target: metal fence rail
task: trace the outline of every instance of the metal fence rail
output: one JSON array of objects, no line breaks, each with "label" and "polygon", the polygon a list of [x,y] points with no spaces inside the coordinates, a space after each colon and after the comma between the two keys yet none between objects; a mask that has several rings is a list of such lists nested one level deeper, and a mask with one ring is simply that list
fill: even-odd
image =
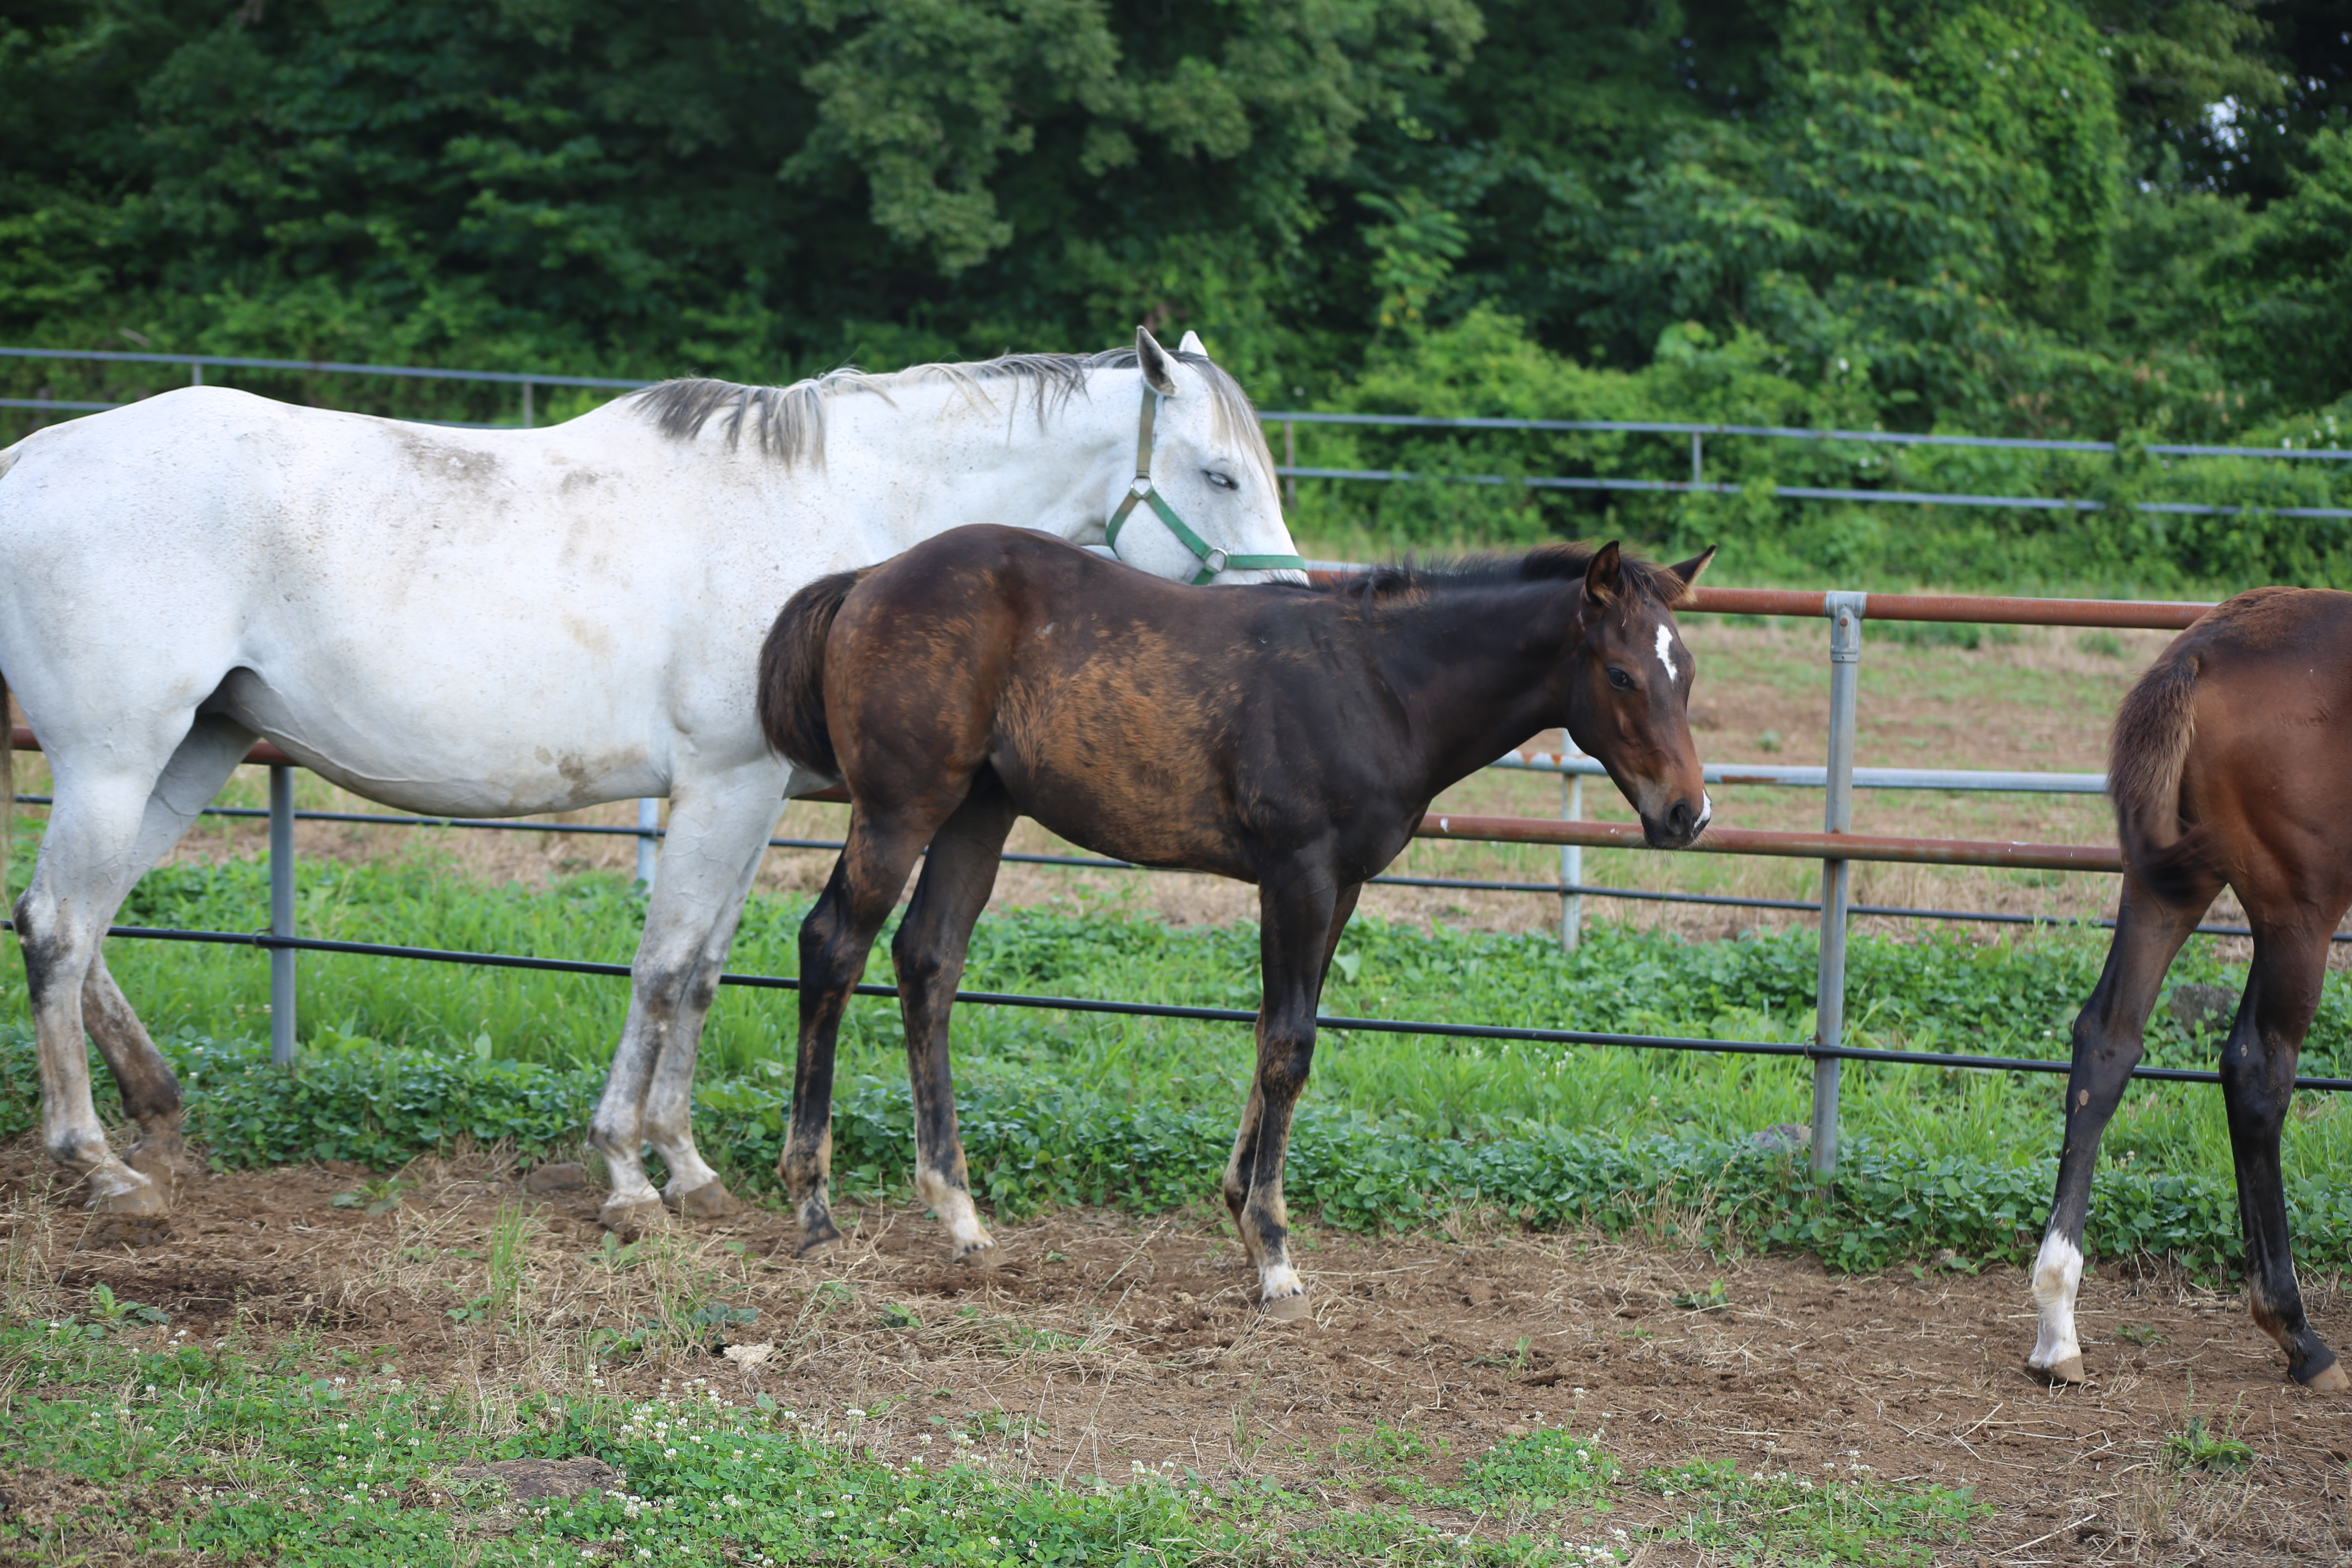
[{"label": "metal fence rail", "polygon": [[[1260,410],[1261,423],[1283,426],[1286,457],[1276,471],[1294,486],[1298,479],[1384,482],[1442,482],[1565,490],[1737,495],[1746,490],[1740,483],[1704,479],[1704,441],[1709,437],[1813,443],[1837,442],[1943,448],[1975,448],[2115,455],[2123,449],[2117,442],[1649,420],[1570,420]],[[1424,473],[1401,469],[1301,467],[1294,461],[1296,427],[1299,425],[1537,433],[1654,434],[1688,437],[1690,456],[1689,481],[1620,477]],[[520,426],[535,424],[533,394],[540,385],[633,390],[654,383],[630,378],[168,353],[0,347],[0,358],[187,366],[192,384],[204,384],[205,370],[256,370],[512,384],[520,390]],[[1788,500],[2091,512],[2107,510],[2105,500],[2075,497],[2022,497],[1849,487],[1767,484],[1772,494]],[[2158,458],[2352,460],[2352,449],[2157,443],[2137,448]],[[2284,518],[2352,519],[2352,508],[2278,507],[2149,501],[2128,503],[2140,513],[2235,516],[2256,510]],[[0,397],[0,406],[72,413],[100,412],[121,405],[110,402]]]},{"label": "metal fence rail", "polygon": [[[2096,793],[2099,775],[1854,768],[1855,699],[1866,619],[2180,630],[2208,605],[1697,588],[1684,606],[1694,612],[1822,618],[1831,622],[1832,710],[1828,762],[1820,768],[1727,763],[1708,769],[1708,781],[1823,789],[1826,808],[1821,835],[1716,829],[1701,846],[1704,851],[1820,858],[1823,893],[1820,903],[1591,887],[1581,879],[1582,847],[1642,847],[1637,831],[1623,825],[1579,821],[1582,779],[1602,771],[1589,759],[1523,752],[1495,764],[1561,775],[1565,821],[1433,815],[1421,836],[1560,846],[1562,873],[1558,884],[1391,877],[1394,884],[1540,891],[1562,898],[1564,941],[1575,941],[1582,896],[1642,897],[1664,901],[1819,910],[1822,934],[1816,1035],[1811,1043],[1709,1041],[1371,1020],[1326,1020],[1327,1027],[1805,1057],[1815,1063],[1813,1164],[1825,1175],[1836,1167],[1839,1072],[1845,1059],[2011,1070],[2065,1071],[2063,1062],[1867,1050],[1843,1041],[1844,947],[1853,914],[2047,924],[2034,916],[1853,905],[1850,868],[1857,860],[2116,871],[2117,852],[2105,847],[1995,844],[1868,837],[1850,832],[1854,787]],[[1738,487],[1705,479],[1703,441],[1709,437],[2115,454],[2116,443],[1671,422],[1486,419],[1271,411],[1260,417],[1285,427],[1286,449],[1298,424],[1672,435],[1690,437],[1691,479],[1414,474],[1394,469],[1321,470],[1285,462],[1285,476],[1395,480],[1423,477],[1453,482],[1727,494]],[[263,745],[249,759],[271,766],[272,927],[267,938],[122,928],[121,935],[240,942],[271,952],[273,1056],[292,1059],[294,953],[307,950],[623,974],[621,967],[304,940],[293,931],[291,828],[297,817],[635,836],[641,877],[650,877],[658,825],[641,804],[638,827],[294,812],[288,756]],[[627,389],[648,384],[615,378],[167,353],[0,348],[0,357],[181,363],[200,384],[207,369],[286,371],[517,384],[523,425],[530,425],[537,385]],[[1776,490],[1789,499],[2096,511],[2105,503],[2084,498],[2007,497],[1791,485]],[[974,993],[968,1001],[1234,1021],[1255,1016],[1234,1009],[1191,1009]],[[2352,461],[2352,449],[2153,445],[2142,449],[2159,457]],[[2187,502],[2134,502],[2141,511],[2226,515],[2254,509]],[[8,398],[0,405],[74,413],[110,406],[94,402]],[[2352,508],[2273,508],[2277,516],[2352,518]],[[1121,865],[1084,857],[1013,855],[1010,858],[1063,865]],[[2203,1082],[2214,1075],[2145,1068],[2140,1076]],[[729,984],[790,985],[776,977],[729,976]],[[776,840],[790,847],[830,847],[830,840]],[[2352,1088],[2347,1080],[2312,1079],[2307,1088]]]},{"label": "metal fence rail", "polygon": [[[1814,1067],[1812,1162],[1824,1177],[1835,1173],[1842,1065],[1848,1060],[1990,1070],[2066,1072],[2064,1061],[1858,1048],[1844,1041],[1845,938],[1852,915],[1930,912],[1852,904],[1850,875],[1854,861],[2052,868],[2113,872],[2121,867],[2117,850],[2101,846],[2010,844],[1857,835],[1850,831],[1852,789],[1865,776],[1853,763],[1858,679],[1866,617],[2172,629],[2188,625],[2209,605],[1703,589],[1688,607],[1706,612],[1823,616],[1831,621],[1832,700],[1829,758],[1818,776],[1827,803],[1821,834],[1715,828],[1696,847],[1699,852],[1819,858],[1823,865],[1822,900],[1735,900],[1758,907],[1816,909],[1822,918],[1816,1029],[1811,1042],[1719,1041],[1401,1020],[1329,1018],[1327,1027],[1440,1036],[1807,1058]],[[232,943],[263,948],[272,958],[272,1058],[290,1064],[295,1046],[295,954],[309,951],[625,976],[625,966],[301,938],[294,931],[293,868],[291,757],[265,742],[247,760],[270,766],[271,927],[267,935],[120,928],[124,937]],[[1432,813],[1416,836],[1476,841],[1645,848],[1638,828],[1623,824]],[[971,992],[965,999],[982,1004],[1234,1022],[1255,1017],[1241,1010]],[[646,846],[660,836],[658,826],[504,823],[488,819],[398,817],[388,814],[319,813],[325,819],[631,835]],[[1948,770],[1887,770],[1882,787],[1951,787]],[[2083,792],[2096,775],[2004,775],[2009,785]],[[1588,888],[1564,866],[1561,883],[1517,885],[1569,898],[1626,891]],[[1812,786],[1813,770],[1765,768],[1755,782]],[[1521,757],[1521,766],[1550,765],[1580,785],[1585,759]],[[2181,1069],[2144,1069],[2139,1076],[2181,1081],[2218,1081],[2213,1075]],[[788,989],[795,983],[774,976],[730,976],[725,983]],[[1024,857],[1049,864],[1124,865],[1084,857]],[[1730,904],[1728,897],[1667,894],[1669,900]],[[833,848],[833,840],[782,839],[786,847]],[[2312,1089],[2352,1088],[2352,1079],[2302,1079]],[[1397,878],[1398,882],[1462,886],[1448,879]],[[2033,917],[1975,916],[2021,925]],[[37,748],[36,736],[18,729],[18,744]],[[896,994],[891,987],[866,986],[861,994]],[[1751,770],[1730,764],[1718,776],[1738,776]]]},{"label": "metal fence rail", "polygon": [[[2063,1060],[1817,1045],[1806,1042],[1732,1040],[1318,1015],[1318,1028],[1341,1032],[1398,1033],[1486,1040],[1665,1049],[1684,1052],[1864,1061],[1951,1069],[2067,1073],[2071,1065]],[[247,932],[128,926],[109,927],[108,936],[250,947],[278,952],[310,952],[627,979],[632,971],[625,964]],[[1257,1013],[1244,1009],[993,992],[958,990],[958,1004],[1254,1026]],[[2204,1069],[2140,1067],[2132,1076],[2153,1080],[2219,1084],[2219,1073]],[[793,977],[722,973],[720,985],[797,992],[800,983]],[[2296,1078],[2296,1089],[2337,1091],[2352,1089],[2352,1078]],[[896,986],[860,982],[854,989],[857,996],[897,997]],[[0,919],[0,929],[14,930],[13,922]]]}]

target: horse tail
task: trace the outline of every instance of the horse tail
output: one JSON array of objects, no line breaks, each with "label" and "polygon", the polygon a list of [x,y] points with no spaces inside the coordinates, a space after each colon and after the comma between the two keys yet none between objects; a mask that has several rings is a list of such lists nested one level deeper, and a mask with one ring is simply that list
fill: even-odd
[{"label": "horse tail", "polygon": [[797,765],[835,779],[841,775],[825,714],[824,686],[826,641],[846,596],[866,574],[851,570],[815,579],[796,593],[781,612],[763,644],[759,668],[759,718],[770,747]]},{"label": "horse tail", "polygon": [[2125,860],[2154,895],[2170,903],[2189,901],[2210,855],[2209,836],[2201,826],[2183,821],[2181,784],[2195,731],[2194,700],[2203,650],[2175,645],[2139,679],[2120,704],[2112,732],[2108,788],[2116,814],[2119,840]]}]

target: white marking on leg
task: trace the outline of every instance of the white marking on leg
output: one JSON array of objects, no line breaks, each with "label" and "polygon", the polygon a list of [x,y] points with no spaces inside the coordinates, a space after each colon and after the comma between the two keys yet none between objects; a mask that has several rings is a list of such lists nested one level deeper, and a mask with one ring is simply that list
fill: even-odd
[{"label": "white marking on leg", "polygon": [[997,1245],[982,1224],[970,1194],[934,1170],[918,1169],[915,1184],[919,1195],[950,1234],[951,1256],[962,1258]]},{"label": "white marking on leg", "polygon": [[1678,670],[1672,653],[1673,634],[1670,628],[1663,625],[1656,627],[1655,652],[1670,681],[1678,679]]},{"label": "white marking on leg", "polygon": [[1268,1301],[1304,1295],[1307,1289],[1300,1275],[1285,1260],[1273,1262],[1262,1269],[1262,1300]]},{"label": "white marking on leg", "polygon": [[2030,1366],[2047,1373],[2072,1362],[2079,1368],[2081,1351],[2075,1325],[2075,1306],[2084,1261],[2080,1248],[2055,1228],[2047,1233],[2032,1268],[2030,1289],[2037,1311],[2036,1342],[2027,1360]]}]

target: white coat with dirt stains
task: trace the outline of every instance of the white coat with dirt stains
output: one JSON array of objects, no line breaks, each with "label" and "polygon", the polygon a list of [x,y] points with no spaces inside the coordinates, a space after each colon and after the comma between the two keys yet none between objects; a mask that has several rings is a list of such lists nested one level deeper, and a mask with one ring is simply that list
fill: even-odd
[{"label": "white coat with dirt stains", "polygon": [[[688,1213],[722,1213],[733,1204],[695,1149],[688,1122],[695,1049],[717,977],[782,800],[824,784],[768,752],[752,712],[757,651],[778,606],[816,575],[879,562],[962,522],[1000,521],[1093,544],[1134,477],[1141,377],[1174,388],[1159,410],[1151,470],[1160,491],[1204,540],[1234,554],[1290,553],[1270,460],[1244,399],[1188,339],[1174,356],[1139,331],[1136,357],[1039,376],[1013,360],[805,385],[797,443],[772,451],[766,428],[720,411],[686,430],[656,420],[657,390],[539,430],[458,430],[295,406],[223,388],[189,388],[38,432],[0,454],[0,664],[51,764],[56,801],[29,889],[17,907],[43,1068],[45,1146],[89,1184],[93,1208],[140,1224],[166,1214],[181,1152],[178,1085],[105,970],[99,945],[121,901],[208,803],[257,738],[366,798],[425,814],[505,816],[667,795],[672,816],[614,1068],[591,1131],[613,1176],[607,1219],[636,1225],[657,1201],[640,1158],[648,1140],[668,1165],[667,1201]],[[111,1152],[92,1105],[84,1028],[106,1056],[142,1135],[127,1162]],[[1119,542],[1131,565],[1188,580],[1201,566],[1162,526],[1140,514]]]}]

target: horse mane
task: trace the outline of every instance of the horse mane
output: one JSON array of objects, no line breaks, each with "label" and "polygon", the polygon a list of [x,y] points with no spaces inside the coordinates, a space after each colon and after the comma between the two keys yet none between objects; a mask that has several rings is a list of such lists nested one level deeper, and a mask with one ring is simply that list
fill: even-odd
[{"label": "horse mane", "polygon": [[[1408,558],[1372,565],[1363,572],[1337,578],[1328,591],[1355,598],[1367,608],[1399,606],[1456,592],[1582,578],[1599,547],[1586,542],[1547,542],[1520,554],[1477,554],[1455,557]],[[1672,568],[1621,552],[1622,580],[1634,592],[1670,607],[1681,598],[1687,587]]]},{"label": "horse mane", "polygon": [[[756,386],[709,378],[676,378],[631,393],[627,399],[670,439],[691,442],[714,417],[723,416],[728,448],[737,449],[748,426],[763,455],[791,467],[824,465],[827,404],[845,395],[871,395],[895,406],[892,394],[943,384],[974,407],[992,414],[1001,408],[992,388],[1010,388],[1008,414],[1016,416],[1024,395],[1032,399],[1041,428],[1072,396],[1085,395],[1092,371],[1138,368],[1136,349],[1129,347],[1092,353],[1012,353],[984,362],[923,363],[893,373],[873,374],[848,366],[784,386]],[[1212,392],[1213,436],[1242,447],[1257,463],[1267,484],[1275,483],[1275,462],[1252,401],[1234,377],[1204,354],[1169,349],[1169,356],[1200,372]]]}]

